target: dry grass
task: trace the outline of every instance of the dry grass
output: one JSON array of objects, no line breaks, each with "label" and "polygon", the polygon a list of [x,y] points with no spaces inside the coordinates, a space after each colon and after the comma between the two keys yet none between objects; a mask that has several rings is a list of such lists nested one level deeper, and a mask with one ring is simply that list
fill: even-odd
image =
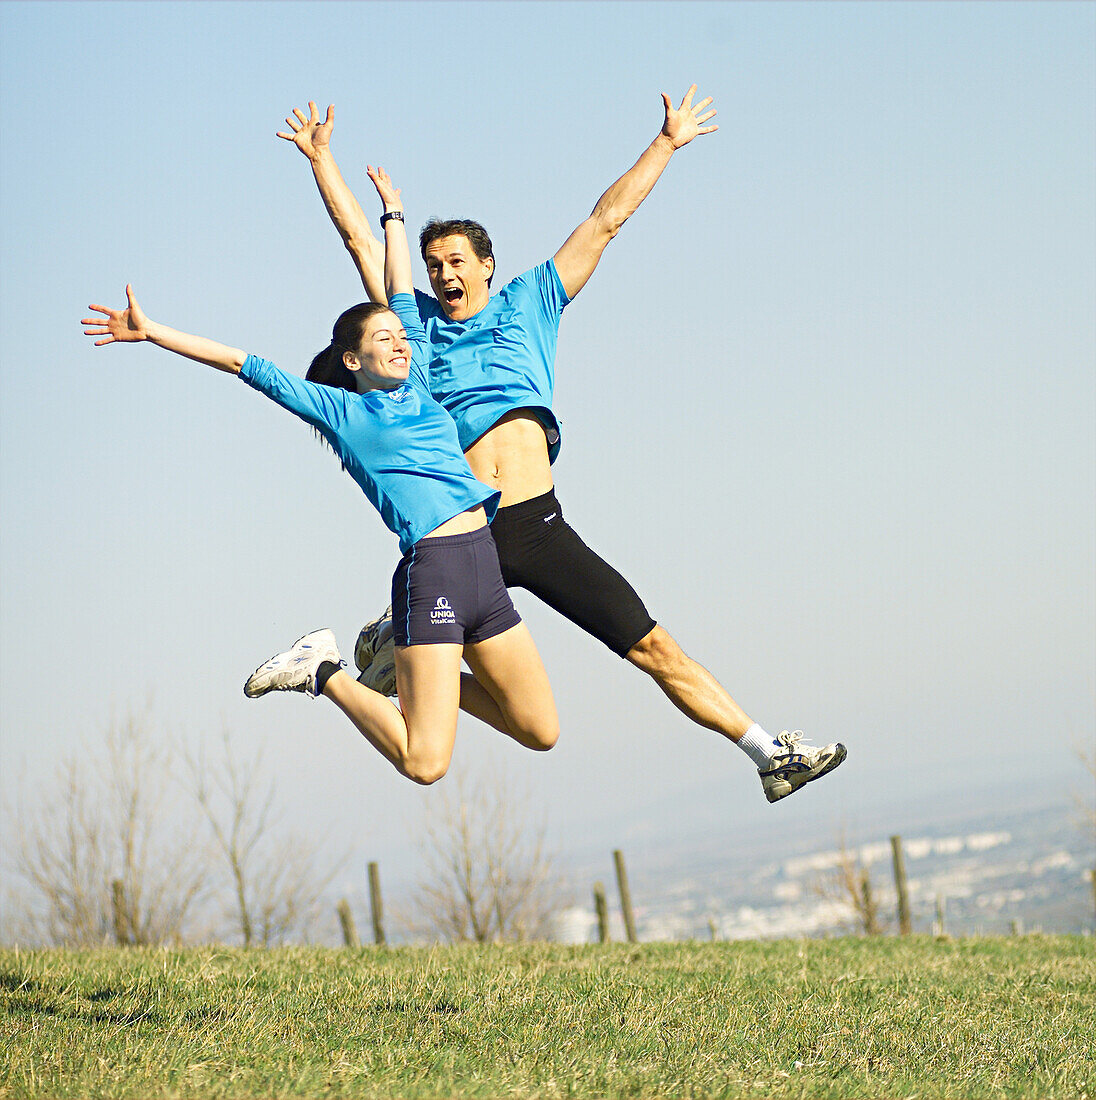
[{"label": "dry grass", "polygon": [[949,941],[918,937],[748,943],[330,950],[297,948],[250,952],[218,949],[0,952],[0,996],[5,1004],[0,1097],[140,1096],[585,1097],[663,1096],[668,1097],[1015,1097],[1096,1096],[1096,941],[1077,937],[1030,937]]}]

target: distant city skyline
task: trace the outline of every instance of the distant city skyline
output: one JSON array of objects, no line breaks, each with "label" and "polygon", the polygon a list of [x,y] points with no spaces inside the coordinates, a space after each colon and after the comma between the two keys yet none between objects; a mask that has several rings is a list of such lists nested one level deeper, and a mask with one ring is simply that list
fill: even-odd
[{"label": "distant city skyline", "polygon": [[[778,827],[769,838],[772,857],[737,851],[720,852],[712,840],[656,851],[647,842],[624,848],[640,939],[710,938],[735,939],[831,935],[858,931],[854,913],[832,888],[842,838],[852,859],[869,873],[886,933],[897,931],[891,836],[900,835],[906,867],[913,932],[932,932],[941,914],[944,932],[955,935],[1031,932],[1061,933],[1096,932],[1091,872],[1096,865],[1096,852],[1073,799],[1062,800],[1061,790],[1012,782],[994,792],[972,791],[962,804],[945,797],[925,808],[898,797],[889,807],[881,804],[855,825],[843,821],[829,836],[799,836]],[[561,938],[581,942],[597,938],[597,923],[587,884],[601,878],[609,895],[613,937],[624,938],[609,852],[571,867],[576,896],[559,921]],[[1075,793],[1081,800],[1088,792],[1078,785]]]}]

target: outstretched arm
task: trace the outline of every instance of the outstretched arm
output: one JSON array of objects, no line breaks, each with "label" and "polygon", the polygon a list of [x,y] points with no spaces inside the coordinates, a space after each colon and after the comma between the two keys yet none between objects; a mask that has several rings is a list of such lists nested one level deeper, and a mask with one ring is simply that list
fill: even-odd
[{"label": "outstretched arm", "polygon": [[715,109],[705,110],[713,102],[710,96],[694,106],[692,101],[697,89],[695,83],[686,94],[679,108],[674,109],[668,96],[662,94],[665,116],[661,131],[635,164],[602,195],[591,214],[571,235],[555,254],[554,260],[565,291],[571,299],[582,289],[594,271],[607,245],[651,191],[675,151],[699,136],[714,132],[719,127],[702,125],[717,113]]},{"label": "outstretched arm", "polygon": [[309,160],[319,191],[329,215],[354,261],[370,301],[386,303],[383,285],[384,246],[373,234],[358,201],[344,180],[330,150],[330,140],[334,119],[334,105],[329,105],[325,120],[320,120],[316,103],[309,100],[309,117],[296,107],[286,120],[291,132],[277,132],[277,136],[293,143]]},{"label": "outstretched arm", "polygon": [[85,335],[99,337],[94,343],[99,346],[117,342],[134,342],[149,341],[167,350],[228,373],[239,374],[247,356],[245,352],[202,337],[181,332],[149,320],[140,308],[131,286],[126,284],[127,309],[115,310],[93,303],[88,309],[101,313],[105,317],[86,317],[81,322],[85,327]]},{"label": "outstretched arm", "polygon": [[[410,252],[403,217],[403,207],[400,189],[395,188],[388,173],[381,167],[367,166],[367,173],[376,188],[384,207],[385,253],[384,275],[386,298],[399,293],[414,293]],[[398,214],[398,217],[386,217],[390,214]]]}]

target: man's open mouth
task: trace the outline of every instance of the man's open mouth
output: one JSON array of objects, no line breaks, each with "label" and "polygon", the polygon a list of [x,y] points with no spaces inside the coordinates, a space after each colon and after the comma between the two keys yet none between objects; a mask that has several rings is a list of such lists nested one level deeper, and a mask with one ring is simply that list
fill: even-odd
[{"label": "man's open mouth", "polygon": [[463,298],[464,294],[463,290],[459,288],[448,288],[443,291],[445,301],[449,304],[455,304]]}]

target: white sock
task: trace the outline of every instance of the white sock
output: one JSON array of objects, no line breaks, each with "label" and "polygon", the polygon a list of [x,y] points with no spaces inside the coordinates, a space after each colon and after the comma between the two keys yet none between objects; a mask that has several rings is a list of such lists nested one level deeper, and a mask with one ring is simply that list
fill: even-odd
[{"label": "white sock", "polygon": [[759,725],[754,722],[736,744],[746,753],[759,769],[763,769],[768,766],[769,759],[776,749],[780,747],[778,742]]}]

